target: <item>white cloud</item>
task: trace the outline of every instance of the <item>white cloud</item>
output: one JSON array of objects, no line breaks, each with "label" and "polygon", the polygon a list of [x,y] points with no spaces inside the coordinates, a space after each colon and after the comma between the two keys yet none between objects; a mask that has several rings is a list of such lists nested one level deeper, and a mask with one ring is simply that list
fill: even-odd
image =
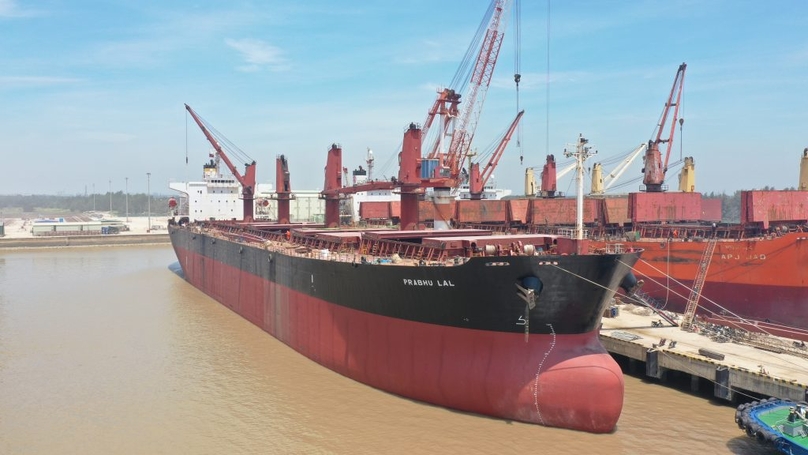
[{"label": "white cloud", "polygon": [[134,134],[126,133],[103,131],[82,131],[76,133],[75,137],[79,142],[96,143],[124,143],[133,141],[136,137]]},{"label": "white cloud", "polygon": [[282,50],[261,40],[253,39],[225,39],[226,44],[240,53],[246,64],[238,68],[242,71],[251,72],[259,71],[263,68],[267,68],[271,71],[283,71],[289,69],[289,64],[283,56]]},{"label": "white cloud", "polygon": [[39,13],[33,10],[29,9],[23,9],[18,5],[16,0],[0,0],[0,18],[7,17],[28,17],[38,15]]},{"label": "white cloud", "polygon": [[17,10],[17,6],[14,0],[0,0],[0,17],[13,17]]},{"label": "white cloud", "polygon": [[80,79],[42,76],[0,76],[0,90],[5,89],[15,88],[38,87],[70,84],[80,82]]}]

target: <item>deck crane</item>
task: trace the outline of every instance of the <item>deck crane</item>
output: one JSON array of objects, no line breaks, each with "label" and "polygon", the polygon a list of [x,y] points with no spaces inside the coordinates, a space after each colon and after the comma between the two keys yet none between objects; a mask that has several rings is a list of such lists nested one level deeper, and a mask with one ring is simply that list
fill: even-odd
[{"label": "deck crane", "polygon": [[522,109],[517,115],[508,129],[503,138],[497,146],[484,169],[480,172],[479,163],[474,163],[470,165],[469,182],[470,199],[475,200],[480,200],[484,191],[485,185],[491,176],[503,152],[511,138],[520,120],[524,113]]},{"label": "deck crane", "polygon": [[[468,156],[477,125],[498,57],[507,23],[506,14],[510,8],[511,0],[493,0],[485,17],[490,17],[482,42],[477,53],[468,83],[467,91],[462,95],[465,104],[461,113],[459,107],[461,96],[458,90],[448,88],[441,90],[423,125],[422,134],[425,137],[436,116],[441,116],[441,126],[436,140],[428,148],[427,158],[439,159],[443,175],[456,179],[461,172],[462,164]],[[471,56],[482,33],[482,27],[478,32],[464,59],[464,63],[471,60]],[[458,84],[464,77],[465,63],[458,71],[454,79]],[[452,138],[446,151],[444,139],[448,137]]]},{"label": "deck crane", "polygon": [[[325,223],[327,227],[338,227],[340,222],[339,209],[340,201],[345,195],[377,190],[395,190],[400,193],[401,229],[408,230],[420,228],[419,219],[419,198],[424,192],[425,188],[450,188],[457,187],[458,183],[456,179],[431,175],[426,175],[422,167],[423,161],[421,157],[422,137],[420,125],[411,122],[404,132],[402,149],[399,155],[399,175],[388,180],[378,180],[350,186],[343,186],[342,163],[342,147],[334,142],[329,149],[325,169],[325,179],[321,198],[325,200]],[[450,205],[436,204],[436,210],[442,219],[450,219]]]},{"label": "deck crane", "polygon": [[[686,63],[682,63],[679,67],[669,96],[665,104],[660,120],[655,129],[655,138],[649,141],[644,159],[643,182],[647,192],[660,192],[665,191],[664,182],[670,156],[677,119],[680,127],[684,120],[678,118],[679,111],[686,67]],[[667,144],[664,165],[661,158],[660,144]],[[667,137],[663,137],[671,110],[670,128]]]},{"label": "deck crane", "polygon": [[186,109],[200,128],[207,139],[211,144],[219,157],[223,160],[230,171],[242,187],[243,211],[244,221],[252,221],[254,210],[254,195],[256,183],[256,163],[253,159],[250,163],[245,163],[245,170],[243,176],[238,170],[231,161],[229,157],[223,151],[219,141],[211,132],[202,119],[185,103]]},{"label": "deck crane", "polygon": [[535,186],[535,176],[534,178],[535,167],[530,167],[526,168],[525,185],[525,194],[531,196],[538,196],[551,198],[557,196],[557,179],[562,177],[576,169],[577,163],[573,162],[559,171],[556,170],[556,163],[554,154],[547,155],[547,156],[540,175],[540,185],[537,192]]},{"label": "deck crane", "polygon": [[277,201],[277,213],[278,215],[277,222],[281,224],[286,224],[290,223],[291,216],[290,215],[291,211],[290,206],[291,200],[296,197],[291,193],[290,174],[288,166],[288,162],[284,154],[280,154],[276,159],[276,193],[274,197]]},{"label": "deck crane", "polygon": [[608,174],[604,178],[602,172],[602,163],[594,163],[592,171],[591,195],[603,195],[622,175],[640,154],[644,153],[647,149],[648,143],[642,143],[630,153]]}]

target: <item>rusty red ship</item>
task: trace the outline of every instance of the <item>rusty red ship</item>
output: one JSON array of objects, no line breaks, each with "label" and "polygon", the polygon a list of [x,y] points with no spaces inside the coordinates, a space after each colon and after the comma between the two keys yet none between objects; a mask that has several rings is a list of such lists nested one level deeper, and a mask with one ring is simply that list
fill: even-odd
[{"label": "rusty red ship", "polygon": [[[600,319],[619,287],[630,293],[638,286],[631,269],[641,255],[639,251],[612,252],[602,249],[595,251],[587,239],[542,234],[502,235],[479,229],[424,229],[418,217],[419,198],[425,187],[446,188],[456,184],[454,177],[441,177],[421,159],[422,129],[411,123],[405,130],[398,177],[391,182],[370,182],[364,186],[342,187],[342,148],[334,143],[328,150],[325,187],[326,218],[323,226],[289,224],[290,184],[285,160],[278,159],[278,221],[272,223],[252,221],[254,162],[242,173],[234,167],[200,117],[187,108],[243,187],[244,221],[194,221],[184,217],[170,223],[170,238],[186,280],[228,308],[312,360],[347,377],[397,395],[458,410],[550,426],[600,433],[613,431],[622,409],[624,382],[621,370],[599,341]],[[343,195],[373,187],[390,187],[401,193],[401,230],[341,228],[339,208]],[[439,214],[448,209],[448,199],[432,203]]]}]

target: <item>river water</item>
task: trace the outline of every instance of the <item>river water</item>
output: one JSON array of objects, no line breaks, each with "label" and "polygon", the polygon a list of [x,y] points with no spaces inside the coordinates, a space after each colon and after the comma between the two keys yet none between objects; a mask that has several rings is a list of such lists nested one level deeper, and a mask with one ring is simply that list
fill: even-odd
[{"label": "river water", "polygon": [[190,286],[176,272],[175,256],[169,246],[0,250],[0,454],[527,454],[775,454],[744,435],[733,422],[734,408],[717,401],[627,375],[624,410],[613,434],[598,435],[542,427],[458,412],[394,396],[347,379],[306,359]]}]

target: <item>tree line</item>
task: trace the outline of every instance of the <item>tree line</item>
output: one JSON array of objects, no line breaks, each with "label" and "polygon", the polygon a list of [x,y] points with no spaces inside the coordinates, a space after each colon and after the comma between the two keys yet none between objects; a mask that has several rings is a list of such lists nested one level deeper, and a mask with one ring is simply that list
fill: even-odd
[{"label": "tree line", "polygon": [[[720,194],[712,192],[703,194],[703,198],[708,199],[721,199],[722,203],[722,221],[728,223],[740,223],[741,207],[741,190],[737,190],[732,195],[728,195],[725,193],[720,193]],[[777,191],[774,187],[765,186],[760,191]],[[790,188],[785,188],[786,191],[795,191],[797,188],[792,187]]]},{"label": "tree line", "polygon": [[170,196],[162,195],[148,195],[144,193],[136,193],[127,195],[121,191],[110,193],[66,196],[60,195],[0,195],[0,212],[10,213],[21,212],[23,216],[27,213],[33,214],[40,211],[59,211],[65,214],[78,214],[95,211],[102,212],[111,212],[113,216],[123,217],[127,215],[127,204],[129,216],[165,215],[169,213],[168,207]]}]

